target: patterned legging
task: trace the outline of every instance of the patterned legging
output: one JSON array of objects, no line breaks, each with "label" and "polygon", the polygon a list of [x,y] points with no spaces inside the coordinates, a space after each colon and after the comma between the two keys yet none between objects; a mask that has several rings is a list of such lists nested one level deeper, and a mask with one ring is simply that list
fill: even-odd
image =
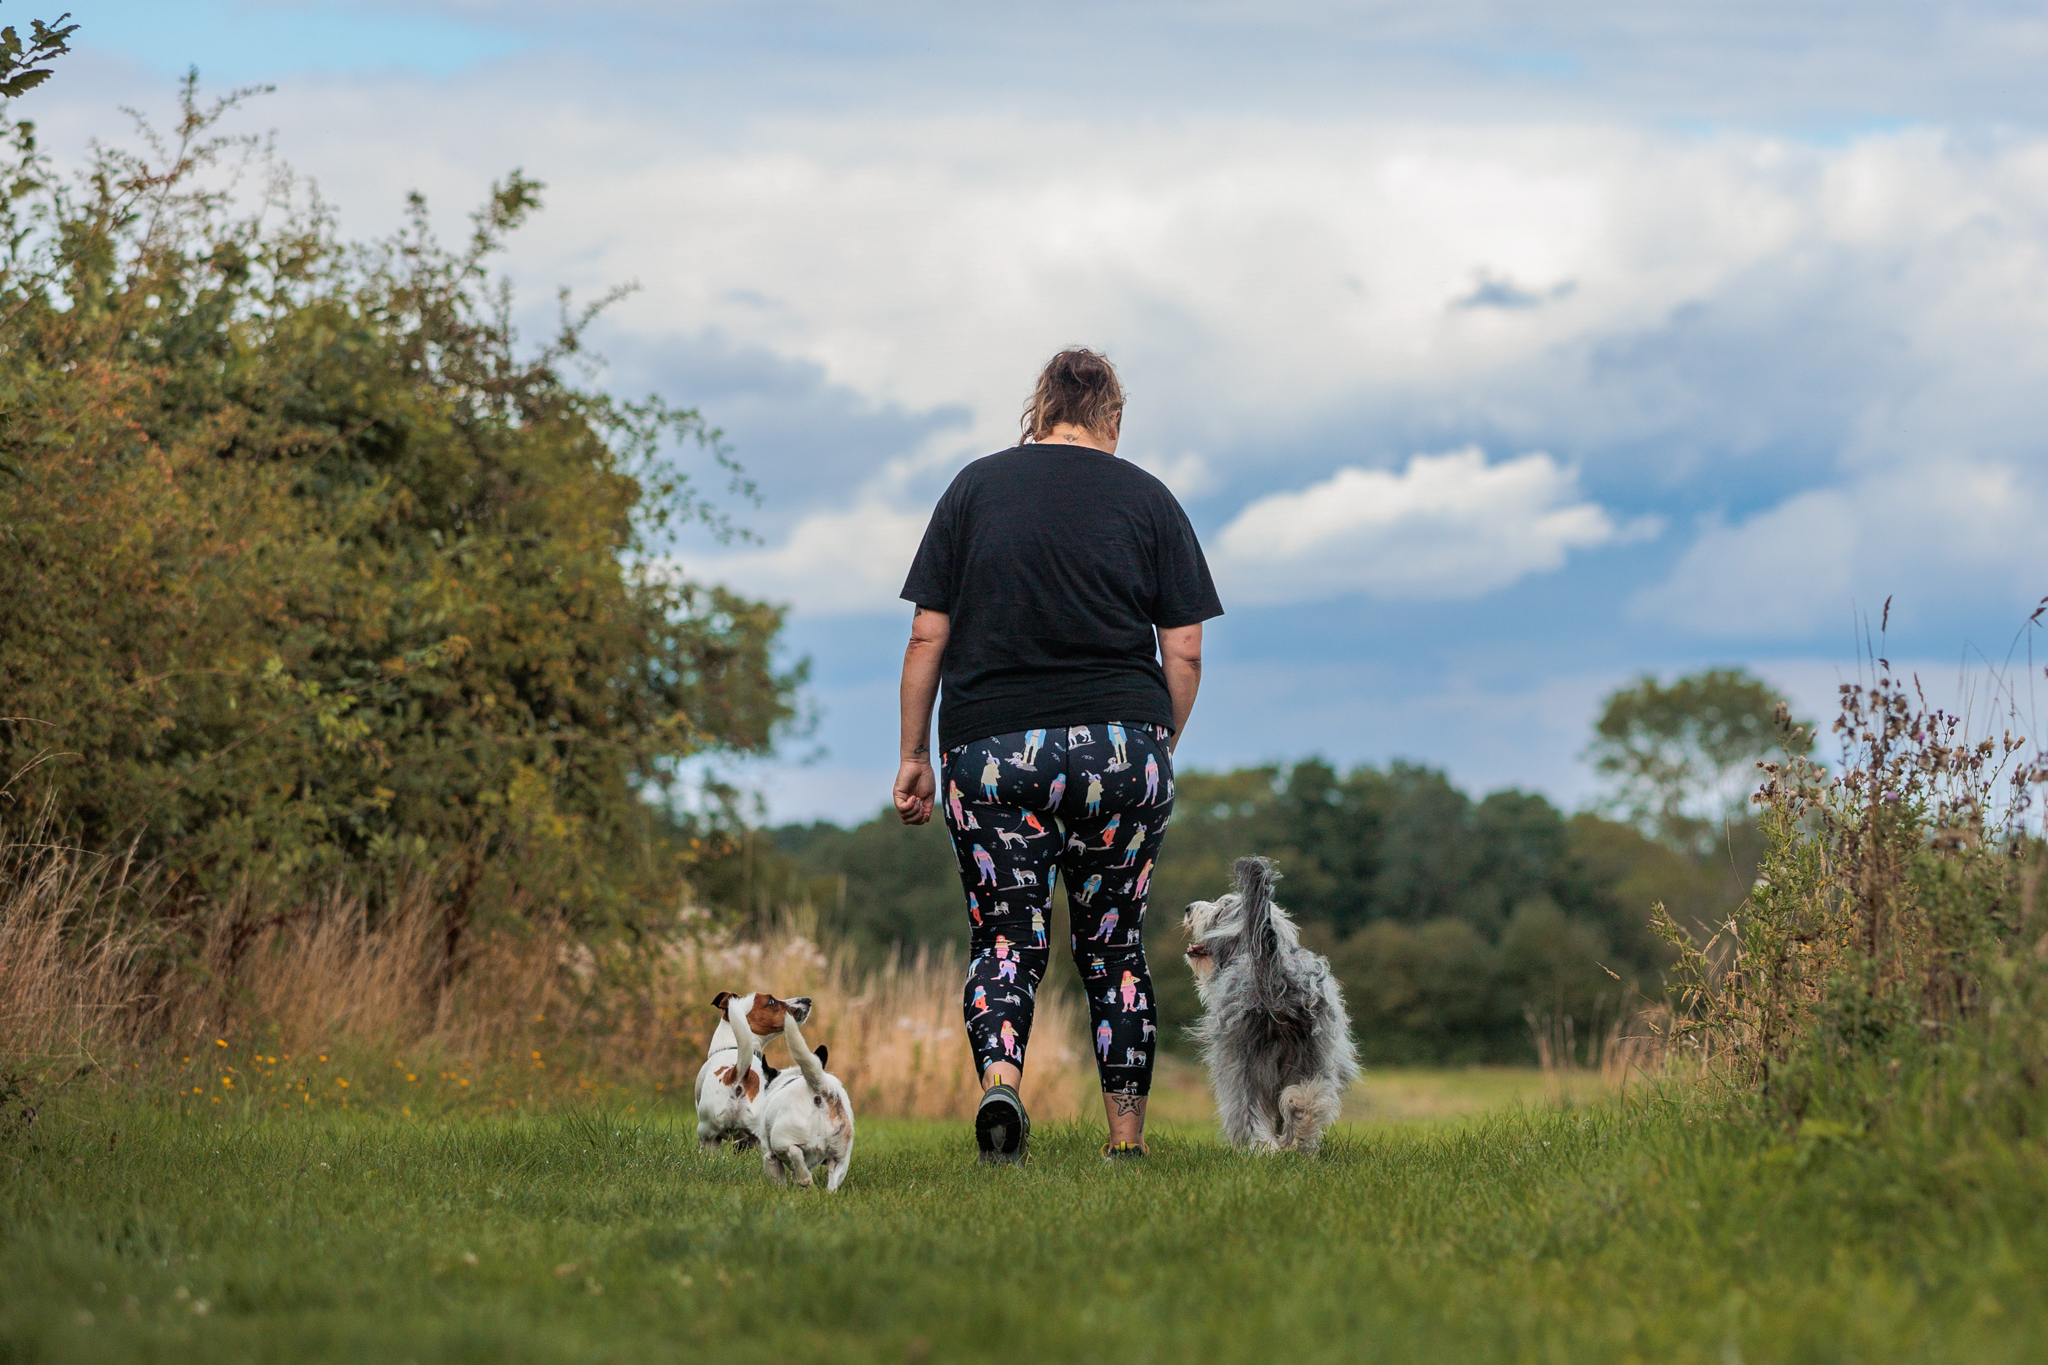
[{"label": "patterned legging", "polygon": [[1147,889],[1173,807],[1174,786],[1165,730],[1153,726],[1106,722],[993,736],[947,751],[939,781],[971,917],[972,955],[963,1008],[979,1074],[998,1061],[1023,1065],[1033,1017],[1033,1002],[1049,958],[1046,927],[1055,877],[1063,872],[1069,889],[1071,950],[1089,996],[1093,1046],[1104,1092],[1132,1095],[1149,1093],[1157,1018],[1141,936]]}]

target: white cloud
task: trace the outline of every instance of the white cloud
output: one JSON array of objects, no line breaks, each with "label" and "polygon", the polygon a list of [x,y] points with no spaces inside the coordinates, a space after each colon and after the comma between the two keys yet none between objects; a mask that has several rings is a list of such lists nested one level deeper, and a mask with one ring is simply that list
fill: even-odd
[{"label": "white cloud", "polygon": [[[1758,143],[1695,142],[1611,127],[1432,127],[1185,117],[1106,130],[1090,120],[1063,126],[1030,114],[909,117],[884,107],[820,117],[709,115],[694,97],[558,87],[530,118],[507,122],[487,112],[532,97],[528,72],[494,68],[449,81],[299,79],[262,106],[295,163],[316,174],[353,226],[393,223],[409,188],[423,187],[450,221],[481,197],[490,178],[518,165],[547,183],[549,209],[513,241],[511,261],[539,302],[557,281],[589,294],[630,278],[644,287],[613,316],[647,336],[704,330],[806,362],[874,401],[917,409],[965,401],[979,419],[970,442],[992,450],[1008,439],[1036,364],[1076,340],[1111,347],[1135,387],[1128,436],[1135,446],[1186,448],[1166,414],[1195,414],[1222,434],[1275,418],[1274,395],[1303,415],[1369,386],[1472,382],[1589,329],[1642,323],[1797,235],[1811,190],[1756,162]],[[1455,306],[1491,278],[1544,294],[1543,306],[1514,309]]]},{"label": "white cloud", "polygon": [[1127,458],[1159,479],[1182,501],[1200,498],[1216,490],[1220,483],[1220,478],[1212,463],[1199,452],[1187,451],[1175,456],[1169,456],[1121,451]]},{"label": "white cloud", "polygon": [[1856,626],[1855,614],[1875,615],[1890,596],[1895,627],[1936,625],[1960,603],[2008,602],[2015,628],[2048,581],[2039,554],[2042,526],[2048,523],[2048,494],[2016,468],[1951,457],[1796,495],[1740,523],[1707,522],[1665,581],[1641,591],[1629,604],[1637,621],[1670,623],[1697,634],[1730,638],[1797,638],[1831,630],[1845,634]]},{"label": "white cloud", "polygon": [[801,519],[783,544],[679,559],[675,568],[695,580],[721,582],[752,596],[793,605],[813,615],[862,614],[909,608],[897,597],[929,519],[929,511],[905,512],[872,501],[844,510],[815,512]]},{"label": "white cloud", "polygon": [[[1610,447],[1647,464],[1657,444],[1756,449],[1813,411],[1831,414],[1819,437],[1854,461],[1903,418],[1916,431],[2040,430],[2047,365],[2034,341],[2048,318],[2048,139],[2023,135],[1972,144],[1919,128],[1820,147],[1744,133],[1699,138],[1622,125],[1178,117],[1101,127],[999,113],[913,117],[885,105],[824,118],[747,111],[711,117],[698,103],[640,89],[632,99],[563,87],[527,120],[484,117],[532,94],[523,74],[508,69],[437,84],[393,80],[301,81],[265,105],[292,157],[317,174],[355,225],[394,219],[406,188],[423,185],[451,219],[513,164],[547,181],[550,208],[513,241],[512,263],[538,304],[558,280],[588,295],[626,278],[644,287],[613,314],[618,326],[647,339],[706,333],[802,363],[870,403],[919,412],[958,403],[973,414],[949,455],[1006,445],[1036,365],[1077,340],[1109,347],[1134,389],[1126,436],[1134,450],[1201,451],[1217,481],[1269,486],[1291,436],[1345,413],[1368,423],[1392,414],[1454,442],[1479,435],[1581,451],[1590,478]],[[1717,320],[1698,353],[1617,374],[1613,356],[1691,316]],[[1845,315],[1891,370],[1814,347],[1815,333]],[[1727,371],[1787,358],[1811,383],[1780,392]],[[1796,311],[1754,302],[1796,296]]]},{"label": "white cloud", "polygon": [[[1491,464],[1477,447],[1436,455],[1415,455],[1400,473],[1352,468],[1301,491],[1267,495],[1243,509],[1213,540],[1212,564],[1227,600],[1249,604],[1307,600],[1358,592],[1389,599],[1475,598],[1527,575],[1557,569],[1570,551],[1641,539],[1658,531],[1652,518],[1621,524],[1601,506],[1580,497],[1575,474],[1537,452]],[[869,614],[901,609],[898,592],[930,515],[926,510],[899,510],[877,499],[852,508],[810,513],[778,545],[697,556],[680,562],[678,570],[819,615]],[[1210,475],[1200,456],[1150,462],[1184,493]]]},{"label": "white cloud", "polygon": [[[805,365],[873,410],[921,414],[955,403],[970,416],[896,455],[780,495],[803,529],[779,548],[716,557],[719,569],[818,611],[889,608],[901,566],[875,547],[876,518],[918,523],[944,470],[1014,440],[1014,415],[1038,362],[1071,341],[1108,346],[1134,392],[1125,440],[1187,498],[1228,487],[1250,496],[1330,474],[1333,430],[1360,464],[1482,437],[1499,447],[1569,449],[1596,499],[1562,487],[1557,465],[1528,485],[1480,481],[1494,496],[1555,494],[1521,519],[1472,507],[1411,508],[1297,564],[1242,546],[1247,601],[1351,590],[1410,597],[1478,594],[1620,534],[1599,500],[1697,510],[1811,490],[1734,526],[1711,521],[1667,585],[1641,598],[1637,610],[1691,631],[1725,636],[1831,629],[1846,598],[1916,565],[1971,602],[2013,578],[2013,555],[1977,542],[2015,527],[1986,513],[1909,516],[1916,481],[1947,497],[1957,474],[2038,463],[2048,387],[2048,137],[2031,130],[1964,139],[1924,125],[1818,145],[1752,133],[1687,136],[1613,114],[1435,117],[1363,107],[1247,116],[1191,99],[1166,118],[1106,112],[1064,123],[998,101],[959,109],[853,96],[829,111],[761,98],[730,103],[622,68],[574,66],[539,95],[524,59],[439,82],[391,75],[296,79],[260,108],[294,161],[318,176],[357,232],[393,221],[408,187],[425,187],[450,225],[501,170],[518,164],[549,184],[549,210],[514,240],[510,264],[537,305],[558,280],[588,295],[625,278],[645,285],[614,317],[638,341],[703,335]],[[1378,495],[1359,469],[1317,486],[1337,501]],[[78,127],[60,88],[38,117]],[[819,449],[841,435],[819,418]]]},{"label": "white cloud", "polygon": [[[589,291],[634,278],[645,287],[617,316],[650,335],[703,329],[822,365],[831,380],[915,409],[964,400],[980,417],[976,443],[1008,436],[1035,362],[1072,340],[1114,346],[1135,380],[1131,439],[1141,445],[1168,408],[1197,414],[1225,431],[1346,400],[1363,390],[1424,386],[1463,396],[1522,366],[1554,388],[1558,344],[1651,325],[1767,261],[1819,259],[1841,245],[1910,250],[1965,232],[1981,268],[1965,281],[1942,269],[1916,310],[1932,310],[1946,279],[1973,314],[1987,284],[2012,301],[1996,328],[1970,345],[1987,356],[2042,315],[2043,139],[1962,146],[1923,128],[1820,147],[1760,135],[1684,136],[1618,122],[1220,117],[1185,108],[1171,120],[1049,122],[1042,111],[907,116],[885,101],[819,116],[717,106],[616,73],[557,80],[529,119],[496,118],[508,98],[531,105],[531,73],[515,63],[439,83],[394,77],[297,79],[260,108],[294,161],[316,174],[353,223],[395,221],[406,189],[423,186],[450,216],[477,201],[490,177],[518,164],[548,183],[550,209],[514,241],[514,262],[541,298],[558,279]],[[1546,408],[1566,412],[1583,395],[1561,390]]]},{"label": "white cloud", "polygon": [[1244,509],[1217,537],[1216,571],[1226,597],[1253,602],[1305,601],[1360,591],[1384,599],[1448,599],[1477,597],[1530,574],[1558,569],[1569,552],[1655,535],[1656,524],[1645,520],[1622,526],[1600,505],[1580,498],[1575,473],[1541,452],[1489,464],[1482,450],[1471,447],[1443,454],[1413,456],[1401,473],[1350,467],[1302,491],[1267,495]]}]

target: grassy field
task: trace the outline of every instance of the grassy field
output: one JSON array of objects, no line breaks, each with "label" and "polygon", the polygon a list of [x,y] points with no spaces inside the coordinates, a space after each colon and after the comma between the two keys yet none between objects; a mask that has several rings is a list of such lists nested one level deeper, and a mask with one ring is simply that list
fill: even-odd
[{"label": "grassy field", "polygon": [[[254,1119],[185,1115],[71,1093],[0,1148],[0,1360],[761,1361],[1043,1360],[1826,1361],[2038,1359],[2048,1320],[2044,1155],[2038,1143],[1941,1162],[1825,1125],[1791,1137],[1727,1122],[1678,1097],[1343,1125],[1318,1159],[1238,1157],[1198,1124],[1163,1123],[1149,1164],[1107,1167],[1097,1157],[1100,1129],[1076,1123],[1040,1130],[1029,1169],[979,1170],[960,1124],[864,1121],[850,1181],[838,1196],[768,1187],[751,1157],[699,1155],[681,1109],[425,1119],[381,1111]],[[1460,1089],[1504,1087],[1497,1075],[1402,1079],[1452,1109]]]},{"label": "grassy field", "polygon": [[[1348,1122],[1377,1124],[1466,1120],[1512,1108],[1588,1103],[1608,1097],[1611,1087],[1590,1071],[1546,1073],[1530,1067],[1490,1067],[1369,1069],[1344,1104],[1344,1117]],[[1215,1109],[1200,1066],[1169,1054],[1159,1058],[1149,1112],[1153,1120],[1201,1126],[1212,1121]]]}]

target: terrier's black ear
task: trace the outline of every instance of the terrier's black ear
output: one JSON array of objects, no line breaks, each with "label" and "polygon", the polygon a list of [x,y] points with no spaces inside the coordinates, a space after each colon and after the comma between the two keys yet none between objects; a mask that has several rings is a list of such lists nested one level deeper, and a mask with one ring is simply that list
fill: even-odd
[{"label": "terrier's black ear", "polygon": [[813,1049],[815,1056],[821,1067],[827,1065],[829,1053],[827,1045],[820,1045]]},{"label": "terrier's black ear", "polygon": [[727,991],[721,991],[713,998],[712,1007],[723,1016],[726,1012],[730,1003],[735,997],[733,992]]}]

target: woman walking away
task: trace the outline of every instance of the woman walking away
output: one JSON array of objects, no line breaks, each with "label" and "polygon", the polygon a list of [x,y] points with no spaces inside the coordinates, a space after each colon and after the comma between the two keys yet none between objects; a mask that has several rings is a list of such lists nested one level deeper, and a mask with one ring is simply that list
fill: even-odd
[{"label": "woman walking away", "polygon": [[[1110,1135],[1105,1158],[1144,1156],[1143,1125],[1157,1035],[1153,989],[1141,939],[1146,896],[1173,806],[1172,753],[1197,697],[1203,620],[1223,614],[1199,542],[1175,497],[1154,477],[1116,456],[1125,396],[1110,361],[1089,349],[1060,352],[1045,368],[1023,413],[1023,444],[969,464],[939,501],[901,594],[916,606],[901,680],[902,756],[893,799],[905,823],[927,823],[940,791],[968,902],[972,958],[964,994],[966,1024],[984,1089],[975,1127],[984,1162],[1023,1160],[1030,1124],[1017,1091],[1030,1038],[1034,997],[1050,956],[1045,931],[1056,876],[1068,885],[1072,952],[1083,979]],[[928,749],[934,700],[943,681],[937,773]]]}]

